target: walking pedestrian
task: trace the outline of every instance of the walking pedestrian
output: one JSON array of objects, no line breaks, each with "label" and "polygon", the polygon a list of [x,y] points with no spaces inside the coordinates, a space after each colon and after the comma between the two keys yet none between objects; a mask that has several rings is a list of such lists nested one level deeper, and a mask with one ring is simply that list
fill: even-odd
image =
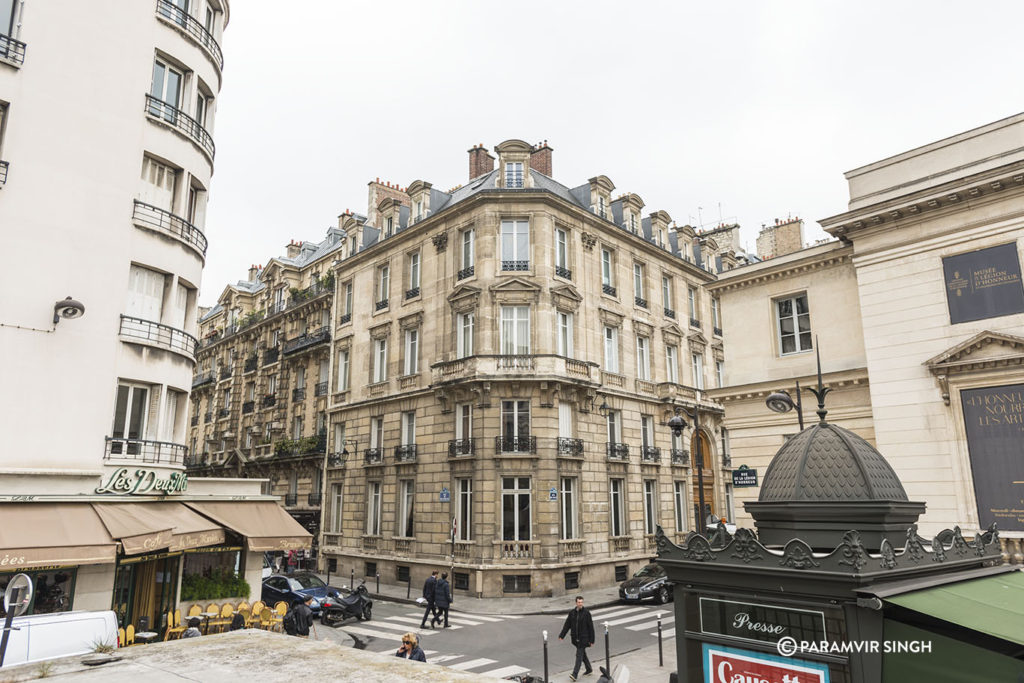
[{"label": "walking pedestrian", "polygon": [[584,600],[582,596],[577,596],[574,607],[567,616],[559,637],[560,642],[567,633],[571,633],[571,642],[576,648],[576,656],[574,668],[569,677],[571,681],[576,681],[582,663],[586,668],[584,675],[590,675],[593,670],[590,662],[587,656],[586,649],[594,644],[595,638],[595,632],[592,618],[590,613],[584,606]]},{"label": "walking pedestrian", "polygon": [[430,624],[433,626],[435,620],[440,625],[443,613],[443,628],[449,628],[449,609],[452,599],[450,586],[447,580],[448,574],[443,572],[435,587],[435,595],[436,615]]},{"label": "walking pedestrian", "polygon": [[298,563],[298,558],[296,550],[289,550],[287,558],[287,573],[290,574],[294,573],[297,567]]},{"label": "walking pedestrian", "polygon": [[283,627],[286,633],[302,637],[308,637],[313,623],[313,617],[311,608],[312,596],[306,596],[304,600],[297,600],[283,619]]},{"label": "walking pedestrian", "polygon": [[426,609],[420,624],[422,629],[428,628],[426,624],[427,616],[431,614],[431,629],[437,614],[435,604],[435,592],[437,581],[438,570],[434,569],[425,582],[423,589],[423,597],[426,601]]},{"label": "walking pedestrian", "polygon": [[404,658],[415,661],[426,662],[425,652],[418,646],[418,639],[416,635],[412,633],[407,633],[402,636],[402,645],[394,656]]}]

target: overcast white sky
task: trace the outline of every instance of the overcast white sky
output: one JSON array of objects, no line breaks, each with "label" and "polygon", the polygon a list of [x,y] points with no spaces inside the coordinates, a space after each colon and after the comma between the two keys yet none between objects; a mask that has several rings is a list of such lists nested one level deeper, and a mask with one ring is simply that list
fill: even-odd
[{"label": "overcast white sky", "polygon": [[815,220],[845,211],[848,194],[842,172],[1024,110],[1024,81],[1018,72],[1024,3],[880,2],[578,2],[518,0],[514,2],[309,2],[293,6],[267,0],[233,0],[223,43],[226,64],[215,124],[217,159],[205,232],[210,242],[200,300],[211,306],[226,284],[245,277],[248,266],[282,254],[289,239],[319,241],[344,209],[366,212],[367,183],[377,177],[405,186],[420,178],[446,190],[468,179],[467,149],[480,142],[490,149],[505,139],[547,140],[554,150],[554,177],[570,188],[603,173],[616,184],[616,193],[637,192],[646,203],[645,214],[664,208],[678,224],[713,225],[721,218],[738,221],[752,250],[760,224],[791,215],[807,218],[807,239],[823,236]]}]

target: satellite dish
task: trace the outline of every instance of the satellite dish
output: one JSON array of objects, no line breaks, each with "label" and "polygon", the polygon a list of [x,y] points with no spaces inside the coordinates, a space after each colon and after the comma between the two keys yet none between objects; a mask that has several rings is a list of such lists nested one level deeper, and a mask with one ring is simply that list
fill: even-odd
[{"label": "satellite dish", "polygon": [[12,613],[15,617],[20,616],[27,611],[32,599],[33,593],[33,585],[30,578],[27,574],[21,573],[15,576],[9,583],[4,594],[4,608],[8,613]]}]

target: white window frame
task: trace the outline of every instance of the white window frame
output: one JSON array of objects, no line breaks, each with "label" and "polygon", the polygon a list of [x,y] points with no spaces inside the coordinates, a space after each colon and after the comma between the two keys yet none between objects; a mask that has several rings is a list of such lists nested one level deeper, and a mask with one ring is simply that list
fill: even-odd
[{"label": "white window frame", "polygon": [[409,254],[409,289],[416,289],[420,287],[420,251],[416,251]]},{"label": "white window frame", "polygon": [[473,430],[473,417],[472,404],[468,403],[456,404],[455,415],[455,437],[458,441],[472,438]]},{"label": "white window frame", "polygon": [[390,282],[390,271],[388,263],[378,267],[377,272],[377,292],[376,303],[378,303],[390,300],[389,292]]},{"label": "white window frame", "polygon": [[653,479],[646,479],[644,482],[644,512],[645,534],[654,535],[657,523],[657,482]]},{"label": "white window frame", "polygon": [[557,348],[556,353],[567,358],[571,358],[574,356],[573,329],[574,318],[573,314],[561,311],[556,311]]},{"label": "white window frame", "polygon": [[568,477],[562,476],[560,480],[560,531],[562,540],[570,540],[578,537],[578,517],[576,508],[577,504],[578,479],[574,477]]},{"label": "white window frame", "polygon": [[473,312],[457,313],[456,320],[456,344],[457,342],[456,355],[457,358],[465,358],[473,355],[475,314]]},{"label": "white window frame", "polygon": [[662,279],[663,308],[667,309],[674,310],[672,298],[672,277],[663,274]]},{"label": "white window frame", "polygon": [[689,286],[688,289],[688,299],[689,317],[695,320],[699,320],[697,302],[697,291],[695,287]]},{"label": "white window frame", "polygon": [[[508,477],[502,476],[502,540],[507,541],[530,541],[532,537],[532,478],[515,476]],[[513,496],[512,512],[513,516],[512,522],[513,533],[511,538],[506,533],[505,505],[507,496]],[[526,496],[526,531],[525,536],[520,533],[521,521],[520,516],[522,511],[521,500],[522,496]],[[527,481],[525,486],[523,486],[523,480]],[[513,483],[509,487],[509,482]]]},{"label": "white window frame", "polygon": [[[773,304],[780,355],[788,355],[807,352],[813,350],[813,344],[812,329],[810,321],[809,304],[807,293],[806,292],[790,296],[774,299]],[[793,334],[783,334],[783,320],[788,320],[792,323]],[[788,336],[793,336],[794,348],[790,351],[785,351],[785,341]],[[784,316],[781,309],[783,304],[789,302],[792,314]],[[800,331],[800,319],[806,319],[806,332]],[[798,313],[798,307],[802,299],[806,313]],[[805,334],[807,338],[806,343],[801,339]]]},{"label": "white window frame", "polygon": [[370,432],[369,437],[369,448],[374,449],[382,449],[383,445],[383,426],[384,418],[381,416],[371,418]]},{"label": "white window frame", "polygon": [[650,338],[638,335],[637,340],[637,378],[646,381],[650,381],[651,374],[650,371]]},{"label": "white window frame", "polygon": [[649,415],[641,415],[641,436],[642,442],[641,444],[643,449],[654,447],[654,436],[653,425],[654,423],[653,416]]},{"label": "white window frame", "polygon": [[404,370],[403,374],[407,376],[418,374],[418,350],[419,346],[418,341],[418,328],[413,328],[405,330],[405,345]]},{"label": "white window frame", "polygon": [[399,513],[398,522],[402,525],[397,536],[408,538],[414,537],[415,493],[415,480],[411,479],[402,479],[399,483]]},{"label": "white window frame", "polygon": [[462,270],[475,266],[475,230],[471,228],[462,232],[461,248]]},{"label": "white window frame", "polygon": [[505,188],[521,188],[525,187],[525,179],[524,166],[523,162],[507,162],[504,164],[505,178]]},{"label": "white window frame", "polygon": [[720,301],[718,297],[712,297],[711,300],[712,322],[713,328],[721,328],[721,324]]},{"label": "white window frame", "polygon": [[624,494],[624,479],[620,478],[611,478],[609,481],[609,494],[610,498],[609,517],[609,534],[613,537],[620,537],[626,535],[625,525]]},{"label": "white window frame", "polygon": [[379,481],[371,481],[367,483],[367,519],[366,534],[372,536],[380,536],[381,528],[381,493],[382,483]]},{"label": "white window frame", "polygon": [[[500,425],[502,439],[521,438],[528,438],[531,434],[531,409],[529,400],[511,399],[513,400],[502,400],[501,404]],[[512,430],[509,434],[506,429],[506,415],[512,415]],[[524,414],[526,418],[525,425],[525,432],[520,422]]]},{"label": "white window frame", "polygon": [[614,268],[614,252],[610,249],[602,247],[601,251],[602,285],[611,287],[615,287]]},{"label": "white window frame", "polygon": [[345,349],[338,352],[338,391],[343,392],[348,390],[350,385],[350,349]]},{"label": "white window frame", "polygon": [[618,334],[618,328],[611,326],[604,326],[603,336],[604,344],[604,351],[605,371],[612,373],[619,373]]},{"label": "white window frame", "polygon": [[555,266],[569,270],[568,257],[568,234],[566,230],[561,228],[556,228],[554,233],[555,237]]},{"label": "white window frame", "polygon": [[675,480],[674,485],[675,517],[676,529],[677,533],[685,531],[687,527],[686,521],[688,517],[687,506],[687,485],[686,481],[680,480]]},{"label": "white window frame", "polygon": [[416,444],[416,418],[415,411],[405,411],[401,413],[401,424],[400,445],[406,446]]},{"label": "white window frame", "polygon": [[666,359],[667,381],[674,384],[679,384],[678,352],[678,347],[675,345],[666,345]]},{"label": "white window frame", "polygon": [[374,340],[374,350],[373,361],[374,361],[373,376],[374,383],[379,383],[387,381],[387,338],[379,338]]},{"label": "white window frame", "polygon": [[473,482],[472,478],[460,478],[456,480],[456,494],[458,498],[458,505],[456,513],[457,522],[457,540],[464,541],[471,541],[473,536],[472,532],[473,514]]},{"label": "white window frame", "polygon": [[[147,434],[149,413],[154,387],[147,385],[122,381],[118,383],[117,393],[115,395],[115,413],[111,431],[112,438],[130,440],[146,440]],[[143,392],[144,398],[140,405],[141,412],[139,424],[139,430],[137,436],[131,436],[130,428],[132,417],[135,392]],[[123,428],[119,433],[116,428],[118,417],[116,408],[118,396],[123,388],[127,390],[123,419]],[[138,449],[137,445],[133,448],[132,444],[128,444],[121,451],[131,454]]]},{"label": "white window frame", "polygon": [[622,433],[622,418],[621,411],[617,410],[609,410],[606,418],[607,434],[607,439],[609,443],[622,443],[623,434]]},{"label": "white window frame", "polygon": [[691,356],[694,387],[702,391],[705,387],[703,357],[703,353],[692,353]]},{"label": "white window frame", "polygon": [[500,354],[505,355],[527,355],[531,354],[530,345],[530,306],[501,306],[501,317],[500,321],[501,329],[501,347]]},{"label": "white window frame", "polygon": [[633,263],[633,269],[634,289],[635,297],[646,300],[645,289],[645,266],[641,263]]},{"label": "white window frame", "polygon": [[526,262],[528,269],[530,260],[530,233],[528,220],[510,219],[501,220],[501,232],[500,236],[501,250],[501,258],[502,262],[509,261]]},{"label": "white window frame", "polygon": [[721,388],[725,386],[724,383],[724,361],[717,358],[715,362],[716,366],[715,372],[716,376],[716,384],[717,388]]},{"label": "white window frame", "polygon": [[339,482],[331,483],[330,496],[331,514],[329,527],[332,532],[338,534],[342,533],[343,529],[343,520],[344,483]]}]

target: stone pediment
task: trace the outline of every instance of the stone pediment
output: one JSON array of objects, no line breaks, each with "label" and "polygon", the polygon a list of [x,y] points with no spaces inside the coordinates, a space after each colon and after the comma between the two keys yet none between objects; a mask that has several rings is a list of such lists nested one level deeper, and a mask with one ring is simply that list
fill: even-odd
[{"label": "stone pediment", "polygon": [[599,316],[603,324],[613,327],[621,327],[624,317],[623,315],[600,306],[598,309]]},{"label": "stone pediment", "polygon": [[461,285],[448,295],[447,300],[454,311],[461,312],[477,308],[479,301],[481,290],[477,287],[469,285]]},{"label": "stone pediment", "polygon": [[708,344],[706,337],[699,331],[693,331],[686,337],[691,345],[699,345],[704,346]]},{"label": "stone pediment", "polygon": [[683,331],[675,323],[670,323],[662,326],[661,330],[666,339],[673,338],[673,341],[677,342],[685,336]]},{"label": "stone pediment", "polygon": [[951,374],[1008,365],[1024,365],[1024,337],[984,331],[923,363],[933,374]]},{"label": "stone pediment", "polygon": [[489,287],[490,292],[496,301],[500,303],[535,303],[539,300],[539,296],[542,289],[539,285],[521,278],[514,277]]},{"label": "stone pediment", "polygon": [[570,285],[561,285],[550,288],[550,291],[553,305],[557,308],[562,310],[575,312],[582,301],[582,297],[576,288]]}]

